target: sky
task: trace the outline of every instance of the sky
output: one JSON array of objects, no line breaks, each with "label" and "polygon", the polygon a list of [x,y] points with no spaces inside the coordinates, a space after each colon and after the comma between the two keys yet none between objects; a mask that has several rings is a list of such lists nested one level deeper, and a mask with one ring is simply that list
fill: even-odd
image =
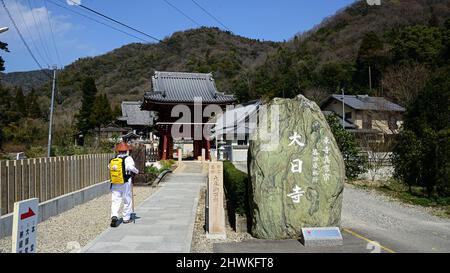
[{"label": "sky", "polygon": [[[56,65],[60,67],[67,65],[80,58],[84,57],[100,55],[127,44],[144,40],[154,42],[148,37],[107,21],[75,4],[76,1],[89,8],[111,17],[158,39],[169,37],[172,33],[201,26],[213,26],[228,30],[238,35],[261,40],[281,41],[290,39],[297,33],[309,30],[327,17],[356,1],[354,0],[132,0],[128,1],[116,0],[3,0],[19,30],[41,67],[47,68]],[[0,41],[8,43],[9,52],[0,51],[0,55],[5,59],[6,72],[37,70],[39,66],[33,59],[21,39],[0,0],[0,27],[9,27],[8,31],[0,33]],[[139,38],[137,38],[109,28],[95,21],[105,23]],[[201,8],[217,19],[216,21]],[[189,17],[183,16],[180,11]]]}]

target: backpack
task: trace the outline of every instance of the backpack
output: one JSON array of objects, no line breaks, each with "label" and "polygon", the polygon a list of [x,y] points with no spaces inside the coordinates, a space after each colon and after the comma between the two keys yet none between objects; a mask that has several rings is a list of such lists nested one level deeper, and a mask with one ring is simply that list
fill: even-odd
[{"label": "backpack", "polygon": [[131,176],[126,174],[125,167],[125,161],[126,157],[120,158],[122,157],[117,157],[110,160],[110,165],[109,163],[110,169],[110,180],[112,184],[122,184],[126,183]]}]

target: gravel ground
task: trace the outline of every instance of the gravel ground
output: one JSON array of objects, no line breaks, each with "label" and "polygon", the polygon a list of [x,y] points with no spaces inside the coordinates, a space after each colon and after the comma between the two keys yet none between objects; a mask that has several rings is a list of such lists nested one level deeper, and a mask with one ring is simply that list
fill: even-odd
[{"label": "gravel ground", "polygon": [[392,198],[380,194],[374,190],[363,190],[347,184],[344,191],[344,196],[342,214],[342,226],[347,228],[354,229],[370,238],[379,242],[398,252],[450,252],[450,220],[431,215],[428,210],[422,207],[399,202]]},{"label": "gravel ground", "polygon": [[[80,205],[57,216],[52,217],[38,225],[38,233],[37,252],[44,253],[52,253],[75,252],[80,248],[84,247],[87,243],[94,239],[106,229],[109,227],[110,221],[111,194],[106,194],[102,196]],[[136,207],[160,188],[158,187],[144,187],[134,186],[134,193],[135,207]],[[0,240],[0,253],[11,252],[11,236]]]},{"label": "gravel ground", "polygon": [[248,233],[236,233],[229,225],[227,220],[226,233],[227,237],[225,240],[219,239],[207,239],[205,231],[205,207],[206,187],[201,190],[201,192],[197,210],[197,214],[194,228],[192,241],[191,246],[191,253],[213,253],[213,243],[239,242],[254,238]]}]

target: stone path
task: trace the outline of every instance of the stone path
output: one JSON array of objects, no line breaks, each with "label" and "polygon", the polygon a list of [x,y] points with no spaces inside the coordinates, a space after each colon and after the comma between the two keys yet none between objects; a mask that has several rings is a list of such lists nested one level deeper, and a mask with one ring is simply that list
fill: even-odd
[{"label": "stone path", "polygon": [[95,239],[83,248],[82,252],[100,252],[104,253],[125,252],[144,252],[148,253],[175,252],[190,252],[193,231],[200,189],[206,184],[206,174],[202,174],[202,164],[198,162],[183,162],[185,165],[181,172],[168,174],[159,185],[161,188],[138,207],[135,210],[137,218],[135,223],[123,224],[116,228],[109,228]]}]

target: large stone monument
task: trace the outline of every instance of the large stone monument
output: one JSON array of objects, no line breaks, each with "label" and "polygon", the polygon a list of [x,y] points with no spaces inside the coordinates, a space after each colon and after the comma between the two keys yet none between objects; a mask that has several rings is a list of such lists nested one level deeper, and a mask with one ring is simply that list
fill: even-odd
[{"label": "large stone monument", "polygon": [[[341,210],[345,175],[344,162],[342,156],[326,120],[319,107],[301,95],[293,99],[284,99],[276,98],[259,110],[257,137],[252,135],[249,151],[250,198],[252,218],[252,234],[258,238],[269,239],[298,239],[302,228],[309,227],[321,227],[340,226]],[[265,128],[261,122],[268,120],[269,127]],[[273,143],[268,146],[267,141]]]}]

